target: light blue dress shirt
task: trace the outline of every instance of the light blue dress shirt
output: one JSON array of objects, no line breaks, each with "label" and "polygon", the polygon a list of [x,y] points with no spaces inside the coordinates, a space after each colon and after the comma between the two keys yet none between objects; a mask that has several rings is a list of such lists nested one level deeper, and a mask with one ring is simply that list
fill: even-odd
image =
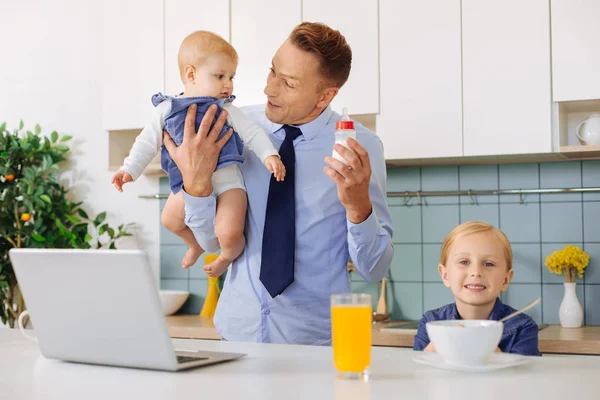
[{"label": "light blue dress shirt", "polygon": [[[338,197],[336,184],[324,173],[325,157],[331,154],[334,144],[335,123],[342,117],[328,107],[318,118],[299,127],[303,133],[294,141],[296,160],[296,250],[294,282],[279,296],[272,298],[259,280],[263,231],[270,178],[271,174],[256,155],[245,147],[245,161],[241,167],[248,195],[248,209],[245,228],[246,246],[244,251],[229,268],[214,319],[217,330],[226,340],[237,341],[323,345],[331,345],[330,294],[351,291],[347,263],[350,257],[362,278],[370,282],[381,280],[387,272],[393,255],[392,224],[386,197],[386,171],[382,143],[378,137],[359,123],[355,123],[358,142],[368,151],[371,163],[372,173],[369,189],[373,210],[370,216],[361,224],[354,224],[347,220],[345,210]],[[184,190],[186,221],[201,245],[214,246],[214,220],[216,201],[214,196],[198,198],[190,196]],[[280,147],[285,135],[282,125],[272,123],[265,117],[264,105],[244,108],[246,115],[264,128],[276,148]]]}]

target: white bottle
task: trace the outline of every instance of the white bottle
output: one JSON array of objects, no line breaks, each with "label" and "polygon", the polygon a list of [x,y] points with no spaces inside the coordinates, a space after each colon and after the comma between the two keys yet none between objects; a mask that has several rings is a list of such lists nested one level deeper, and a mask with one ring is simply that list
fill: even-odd
[{"label": "white bottle", "polygon": [[[335,141],[336,144],[340,144],[352,151],[349,147],[347,143],[347,138],[352,138],[356,140],[356,132],[354,128],[354,121],[351,120],[347,112],[347,108],[344,107],[342,111],[343,114],[341,119],[336,122]],[[333,150],[332,157],[346,165],[349,165],[346,161],[337,151]]]}]

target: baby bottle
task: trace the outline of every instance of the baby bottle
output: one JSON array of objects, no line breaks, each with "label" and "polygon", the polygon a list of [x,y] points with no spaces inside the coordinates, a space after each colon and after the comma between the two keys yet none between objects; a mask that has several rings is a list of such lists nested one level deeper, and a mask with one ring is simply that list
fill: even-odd
[{"label": "baby bottle", "polygon": [[[350,119],[348,115],[347,108],[344,107],[342,111],[342,118],[336,122],[335,141],[336,145],[338,143],[349,149],[350,149],[347,143],[347,139],[350,138],[356,139],[356,132],[354,128],[354,121]],[[333,150],[332,157],[338,160],[346,165],[349,165],[344,159],[337,151]]]}]

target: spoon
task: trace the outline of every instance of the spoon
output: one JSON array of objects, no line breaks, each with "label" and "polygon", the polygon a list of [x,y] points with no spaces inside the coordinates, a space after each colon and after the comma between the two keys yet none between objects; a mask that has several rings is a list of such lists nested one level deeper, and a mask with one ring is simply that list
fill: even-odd
[{"label": "spoon", "polygon": [[517,311],[514,312],[506,316],[499,320],[499,322],[503,322],[527,310],[531,308],[540,302],[541,298],[537,298],[526,306]]}]

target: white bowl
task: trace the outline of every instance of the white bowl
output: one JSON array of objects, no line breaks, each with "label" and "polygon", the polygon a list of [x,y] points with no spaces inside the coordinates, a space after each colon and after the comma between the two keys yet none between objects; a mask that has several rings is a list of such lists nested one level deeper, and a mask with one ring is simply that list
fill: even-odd
[{"label": "white bowl", "polygon": [[185,291],[167,290],[160,290],[160,298],[164,313],[165,316],[171,315],[178,311],[185,302],[189,296],[189,292]]},{"label": "white bowl", "polygon": [[[485,320],[444,320],[440,321],[433,321],[426,324],[427,333],[436,350],[441,356],[445,362],[456,365],[485,365],[487,361],[488,356],[493,353],[501,339],[503,328],[503,322]],[[457,326],[461,323],[464,327]]]}]

